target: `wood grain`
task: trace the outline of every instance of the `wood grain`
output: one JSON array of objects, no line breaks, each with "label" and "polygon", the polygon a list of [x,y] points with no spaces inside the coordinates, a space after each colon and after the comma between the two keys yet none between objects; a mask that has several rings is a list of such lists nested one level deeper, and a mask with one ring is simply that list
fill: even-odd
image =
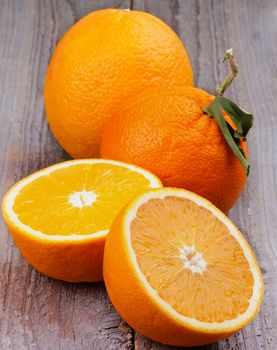
[{"label": "wood grain", "polygon": [[[276,100],[277,88],[277,63],[276,59],[277,43],[277,24],[276,17],[277,5],[276,1],[250,1],[230,0],[226,1],[214,0],[168,1],[152,0],[138,1],[134,0],[133,7],[151,12],[163,19],[177,31],[185,44],[191,58],[196,78],[196,84],[212,93],[226,75],[226,67],[221,63],[222,55],[226,49],[233,46],[240,72],[237,81],[226,95],[237,101],[240,105],[253,112],[255,117],[255,124],[249,138],[251,172],[247,186],[242,196],[229,215],[241,229],[253,248],[262,268],[266,291],[264,304],[258,317],[245,329],[229,339],[200,349],[227,350],[277,349],[277,279],[276,275],[277,253],[277,218],[274,214],[277,197],[276,184],[277,156],[277,140],[274,136],[277,131],[277,104]],[[173,350],[172,347],[162,346],[145,338],[140,335],[136,335],[136,348],[140,350]]]},{"label": "wood grain", "polygon": [[[277,5],[276,0],[144,0],[123,1],[109,0],[96,1],[58,0],[0,0],[0,197],[17,180],[38,169],[68,158],[51,135],[44,117],[43,94],[43,81],[49,59],[59,38],[74,22],[87,13],[98,8],[111,7],[131,8],[149,11],[166,21],[180,36],[186,46],[192,61],[197,85],[212,92],[226,74],[226,67],[220,62],[226,48],[233,47],[240,71],[238,80],[226,94],[255,114],[255,124],[249,139],[251,174],[243,195],[230,214],[247,238],[256,253],[262,268],[266,288],[265,301],[260,314],[248,327],[229,339],[200,349],[213,350],[276,350],[277,346],[277,222],[275,206],[277,198],[277,139],[275,135],[277,131],[277,60]],[[92,284],[70,284],[48,278],[33,270],[20,255],[1,219],[0,252],[0,350],[15,349],[86,349],[98,350],[105,349],[171,350],[175,349],[155,343],[132,331],[120,318],[109,301],[102,283]]]},{"label": "wood grain", "polygon": [[[128,1],[71,2],[67,1],[20,1],[0,0],[0,106],[0,149],[1,197],[10,186],[22,177],[40,168],[68,158],[52,137],[43,114],[43,81],[49,59],[58,39],[79,17],[97,8],[116,6],[124,8],[130,6]],[[52,349],[130,349],[132,345],[132,331],[120,318],[113,308],[108,298],[103,284],[70,284],[48,278],[33,270],[19,254],[1,219],[0,254],[0,350]]]}]

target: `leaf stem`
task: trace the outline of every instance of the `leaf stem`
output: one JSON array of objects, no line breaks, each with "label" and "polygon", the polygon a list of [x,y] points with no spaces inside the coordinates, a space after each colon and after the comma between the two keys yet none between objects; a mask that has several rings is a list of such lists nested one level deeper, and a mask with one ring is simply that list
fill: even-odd
[{"label": "leaf stem", "polygon": [[[240,145],[241,140],[245,141],[248,132],[252,126],[253,122],[253,116],[239,107],[233,102],[222,96],[230,85],[238,73],[238,68],[234,62],[233,51],[234,50],[230,49],[225,52],[223,62],[227,60],[229,68],[229,73],[227,77],[223,82],[216,90],[218,94],[210,105],[202,107],[202,111],[211,118],[215,118],[216,121],[227,143],[244,168],[247,175],[249,174],[249,165],[243,150]],[[230,127],[225,118],[223,112],[227,114],[234,125]]]},{"label": "leaf stem", "polygon": [[234,61],[233,50],[232,48],[231,48],[227,50],[224,55],[223,62],[224,62],[227,60],[229,68],[229,73],[227,77],[222,83],[216,90],[218,94],[222,96],[230,85],[237,75],[238,73],[238,69]]}]

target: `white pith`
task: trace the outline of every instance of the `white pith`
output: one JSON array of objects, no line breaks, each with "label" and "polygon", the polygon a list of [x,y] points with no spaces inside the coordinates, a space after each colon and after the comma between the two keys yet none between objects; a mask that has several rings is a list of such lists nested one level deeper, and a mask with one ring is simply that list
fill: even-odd
[{"label": "white pith", "polygon": [[180,250],[180,258],[183,262],[186,269],[188,269],[194,273],[203,274],[203,273],[207,268],[207,263],[203,257],[203,255],[194,248],[196,247],[190,246],[192,247],[184,245]]},{"label": "white pith", "polygon": [[68,200],[70,204],[75,207],[81,208],[85,206],[91,206],[96,200],[97,196],[94,191],[90,191],[82,190],[84,191],[76,192],[75,192],[69,195]]},{"label": "white pith", "polygon": [[[125,223],[125,228],[126,240],[136,273],[144,287],[155,304],[156,302],[179,322],[184,323],[195,329],[211,333],[228,332],[232,329],[239,329],[239,325],[243,325],[252,319],[257,309],[257,303],[263,293],[263,285],[259,271],[256,267],[255,259],[252,254],[236,226],[221,212],[209,202],[202,198],[188,191],[166,188],[160,190],[150,191],[138,198],[132,205],[127,213]],[[254,280],[252,297],[249,300],[249,307],[244,313],[231,320],[226,320],[222,322],[203,322],[193,318],[187,317],[179,313],[167,302],[160,297],[158,293],[148,282],[146,278],[140,269],[135,252],[132,246],[130,227],[132,221],[136,216],[137,211],[141,205],[151,199],[156,198],[162,199],[167,196],[172,196],[186,198],[209,210],[221,221],[225,224],[231,234],[233,235],[240,245],[247,261]]]},{"label": "white pith", "polygon": [[108,230],[104,230],[83,235],[74,234],[68,235],[49,235],[37,230],[35,230],[24,224],[19,220],[17,214],[14,212],[13,207],[14,202],[17,196],[24,187],[36,179],[40,177],[49,175],[52,172],[56,170],[80,164],[109,164],[122,167],[143,175],[149,182],[149,188],[157,188],[162,186],[159,179],[148,171],[130,164],[117,161],[101,159],[82,159],[78,160],[71,160],[53,165],[39,171],[23,179],[13,186],[7,193],[3,202],[3,207],[8,214],[10,221],[22,231],[37,237],[41,239],[55,241],[76,241],[85,240],[91,238],[96,238],[107,235]]}]

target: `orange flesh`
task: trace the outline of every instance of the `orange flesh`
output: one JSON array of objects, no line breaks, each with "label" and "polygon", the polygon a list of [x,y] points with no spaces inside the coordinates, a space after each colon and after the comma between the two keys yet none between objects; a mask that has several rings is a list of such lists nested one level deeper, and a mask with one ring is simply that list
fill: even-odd
[{"label": "orange flesh", "polygon": [[[140,268],[152,288],[157,291],[160,297],[174,308],[179,314],[205,322],[221,322],[235,318],[247,310],[254,282],[248,263],[238,242],[229,232],[228,228],[208,210],[187,199],[173,196],[168,196],[163,199],[151,199],[139,208],[136,216],[131,223],[131,242]],[[184,258],[179,255],[185,246],[187,250],[194,246],[195,252],[189,253],[185,258],[189,266],[198,265],[195,261],[195,255],[199,252],[207,267],[201,272],[193,272],[190,268],[186,267]]]},{"label": "orange flesh", "polygon": [[[34,229],[49,235],[66,235],[73,234],[84,235],[108,229],[117,213],[127,201],[140,191],[150,188],[150,182],[143,175],[115,165],[103,164],[80,164],[55,170],[48,175],[42,176],[34,180],[23,188],[15,199],[13,207],[14,212],[18,215],[18,219],[23,223]],[[83,191],[88,191],[95,197],[92,202],[80,207],[74,205],[69,201],[70,195]],[[79,196],[79,202],[85,203],[85,199]]]}]

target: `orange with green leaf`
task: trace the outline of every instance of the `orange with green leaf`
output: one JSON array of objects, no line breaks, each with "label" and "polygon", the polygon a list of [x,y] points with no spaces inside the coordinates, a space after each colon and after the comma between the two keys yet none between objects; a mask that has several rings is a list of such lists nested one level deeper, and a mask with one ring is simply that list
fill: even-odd
[{"label": "orange with green leaf", "polygon": [[179,86],[174,88],[166,86],[148,89],[124,102],[120,107],[115,110],[113,117],[106,124],[103,134],[101,152],[102,157],[119,160],[139,165],[151,171],[159,177],[165,186],[178,187],[190,190],[208,199],[225,212],[229,210],[237,200],[244,187],[249,169],[246,136],[252,125],[253,117],[241,109],[233,102],[222,96],[237,73],[237,69],[234,63],[232,51],[228,50],[225,55],[230,65],[230,73],[219,89],[216,97],[198,88]]}]

